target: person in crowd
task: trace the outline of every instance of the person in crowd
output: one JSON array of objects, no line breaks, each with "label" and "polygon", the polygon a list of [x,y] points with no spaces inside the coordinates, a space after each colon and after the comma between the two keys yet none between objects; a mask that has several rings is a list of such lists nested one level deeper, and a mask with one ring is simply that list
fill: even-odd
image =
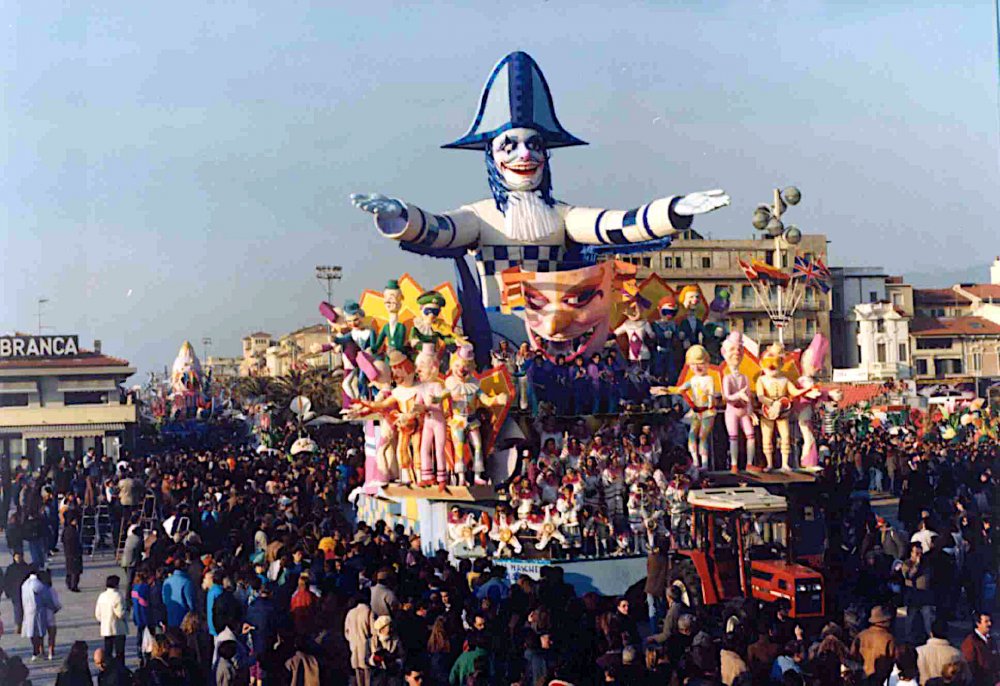
[{"label": "person in crowd", "polygon": [[116,575],[111,575],[106,578],[105,589],[98,598],[95,609],[95,617],[100,624],[100,634],[104,643],[104,650],[109,659],[116,660],[124,664],[125,658],[125,646],[128,633],[127,619],[124,596],[119,588],[121,578]]},{"label": "person in crowd", "polygon": [[22,605],[24,614],[21,632],[22,637],[30,639],[32,651],[31,662],[42,658],[43,654],[44,638],[48,631],[49,610],[55,609],[49,587],[45,585],[39,576],[40,572],[33,565],[21,588]]},{"label": "person in crowd", "polygon": [[896,641],[890,629],[893,619],[890,609],[881,606],[877,606],[872,609],[868,621],[870,626],[857,635],[852,646],[852,652],[862,658],[864,674],[877,680],[885,681],[892,669],[895,653]]},{"label": "person in crowd", "polygon": [[133,686],[134,682],[133,673],[120,661],[108,658],[103,648],[98,647],[94,652],[93,657],[94,664],[98,672],[97,677],[97,686]]},{"label": "person in crowd", "polygon": [[62,540],[65,562],[65,575],[66,587],[71,592],[80,593],[79,587],[80,579],[83,573],[83,553],[80,541],[79,522],[75,515],[68,519],[63,529]]},{"label": "person in crowd", "polygon": [[56,679],[56,686],[93,686],[93,681],[89,666],[89,655],[87,643],[83,641],[75,641],[72,645],[63,664],[60,669]]},{"label": "person in crowd", "polygon": [[940,677],[946,665],[956,662],[964,666],[963,670],[971,680],[971,676],[960,651],[951,645],[947,639],[948,625],[943,619],[936,619],[932,624],[930,637],[925,644],[916,648],[917,656],[917,665],[920,675],[921,683]]},{"label": "person in crowd", "polygon": [[987,612],[978,612],[973,631],[964,638],[961,645],[961,652],[970,670],[974,686],[985,686],[996,683],[1000,677],[1000,655],[998,651],[995,637],[991,634],[992,626],[992,615]]},{"label": "person in crowd", "polygon": [[16,628],[15,632],[20,634],[24,615],[24,608],[22,598],[22,587],[31,572],[31,566],[23,560],[23,552],[14,550],[12,554],[12,561],[5,571],[3,577],[3,592],[11,600]]}]

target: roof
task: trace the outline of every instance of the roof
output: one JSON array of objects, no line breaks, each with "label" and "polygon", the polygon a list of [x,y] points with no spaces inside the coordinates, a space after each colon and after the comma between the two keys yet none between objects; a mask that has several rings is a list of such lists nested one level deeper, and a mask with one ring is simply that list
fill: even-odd
[{"label": "roof", "polygon": [[927,305],[965,305],[969,304],[969,299],[961,295],[950,288],[941,288],[937,289],[913,289],[914,306]]},{"label": "roof", "polygon": [[690,490],[688,494],[688,502],[693,505],[714,509],[728,511],[741,509],[753,512],[782,511],[787,509],[787,503],[785,497],[773,495],[764,488],[756,487],[744,487],[742,488],[715,488]]},{"label": "roof", "polygon": [[30,368],[54,368],[121,367],[128,368],[129,362],[123,359],[82,350],[79,355],[59,357],[21,357],[0,359],[0,369]]},{"label": "roof", "polygon": [[843,408],[850,407],[865,402],[869,402],[885,392],[885,386],[880,383],[872,383],[868,384],[830,384],[830,388],[838,390],[844,395],[838,403],[838,407]]},{"label": "roof", "polygon": [[245,338],[265,337],[270,338],[271,334],[267,332],[259,331],[247,335]]},{"label": "roof", "polygon": [[919,337],[951,335],[955,336],[1000,336],[1000,325],[982,317],[965,316],[951,318],[915,317],[910,323],[910,334]]},{"label": "roof", "polygon": [[985,300],[991,299],[1000,301],[1000,284],[961,284],[960,288],[978,298]]}]

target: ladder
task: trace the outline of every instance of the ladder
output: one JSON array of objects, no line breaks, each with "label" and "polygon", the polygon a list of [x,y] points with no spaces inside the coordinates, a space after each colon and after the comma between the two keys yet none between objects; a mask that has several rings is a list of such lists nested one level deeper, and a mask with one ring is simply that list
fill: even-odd
[{"label": "ladder", "polygon": [[[152,494],[146,494],[143,501],[139,515],[138,527],[144,541],[155,526],[157,520],[156,503],[156,497]],[[120,528],[119,537],[116,553],[116,561],[120,561],[122,555],[124,550],[130,526],[130,522],[123,521]]]},{"label": "ladder", "polygon": [[93,508],[86,508],[83,514],[80,533],[82,553],[93,558],[100,547],[105,547],[109,544],[105,539],[112,536],[112,527],[108,504],[102,501]]}]

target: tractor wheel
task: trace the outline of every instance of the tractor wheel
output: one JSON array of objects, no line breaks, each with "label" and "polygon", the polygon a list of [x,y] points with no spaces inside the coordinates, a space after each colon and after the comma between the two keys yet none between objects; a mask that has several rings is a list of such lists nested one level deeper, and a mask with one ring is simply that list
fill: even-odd
[{"label": "tractor wheel", "polygon": [[703,606],[701,581],[694,564],[691,560],[686,559],[676,562],[672,565],[669,576],[668,587],[676,586],[682,589],[684,603],[693,609]]},{"label": "tractor wheel", "polygon": [[732,599],[726,602],[722,613],[723,625],[723,631],[727,633],[738,633],[744,636],[748,636],[754,631],[757,606],[756,600],[741,597]]}]

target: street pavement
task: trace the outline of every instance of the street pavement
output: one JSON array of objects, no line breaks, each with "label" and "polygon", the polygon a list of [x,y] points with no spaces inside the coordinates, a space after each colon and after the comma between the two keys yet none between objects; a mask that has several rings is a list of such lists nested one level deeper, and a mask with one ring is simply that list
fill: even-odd
[{"label": "street pavement", "polygon": [[[54,684],[60,667],[74,641],[81,640],[86,641],[91,659],[91,671],[96,680],[97,671],[92,662],[93,650],[103,645],[98,624],[94,616],[95,604],[100,593],[104,590],[106,577],[112,574],[124,576],[121,570],[115,563],[113,550],[100,551],[95,558],[84,557],[84,571],[80,585],[81,593],[71,593],[66,589],[63,556],[61,552],[51,557],[48,563],[53,575],[53,583],[63,607],[56,615],[57,637],[55,660],[50,662],[46,659],[30,663],[31,652],[30,641],[15,634],[16,628],[11,601],[5,596],[0,604],[0,610],[5,632],[0,641],[0,645],[8,655],[19,655],[29,669],[33,686],[49,686]],[[130,636],[127,647],[127,666],[134,671],[138,664],[135,654],[134,636]],[[4,540],[0,540],[0,565],[5,569],[12,559]]]}]

